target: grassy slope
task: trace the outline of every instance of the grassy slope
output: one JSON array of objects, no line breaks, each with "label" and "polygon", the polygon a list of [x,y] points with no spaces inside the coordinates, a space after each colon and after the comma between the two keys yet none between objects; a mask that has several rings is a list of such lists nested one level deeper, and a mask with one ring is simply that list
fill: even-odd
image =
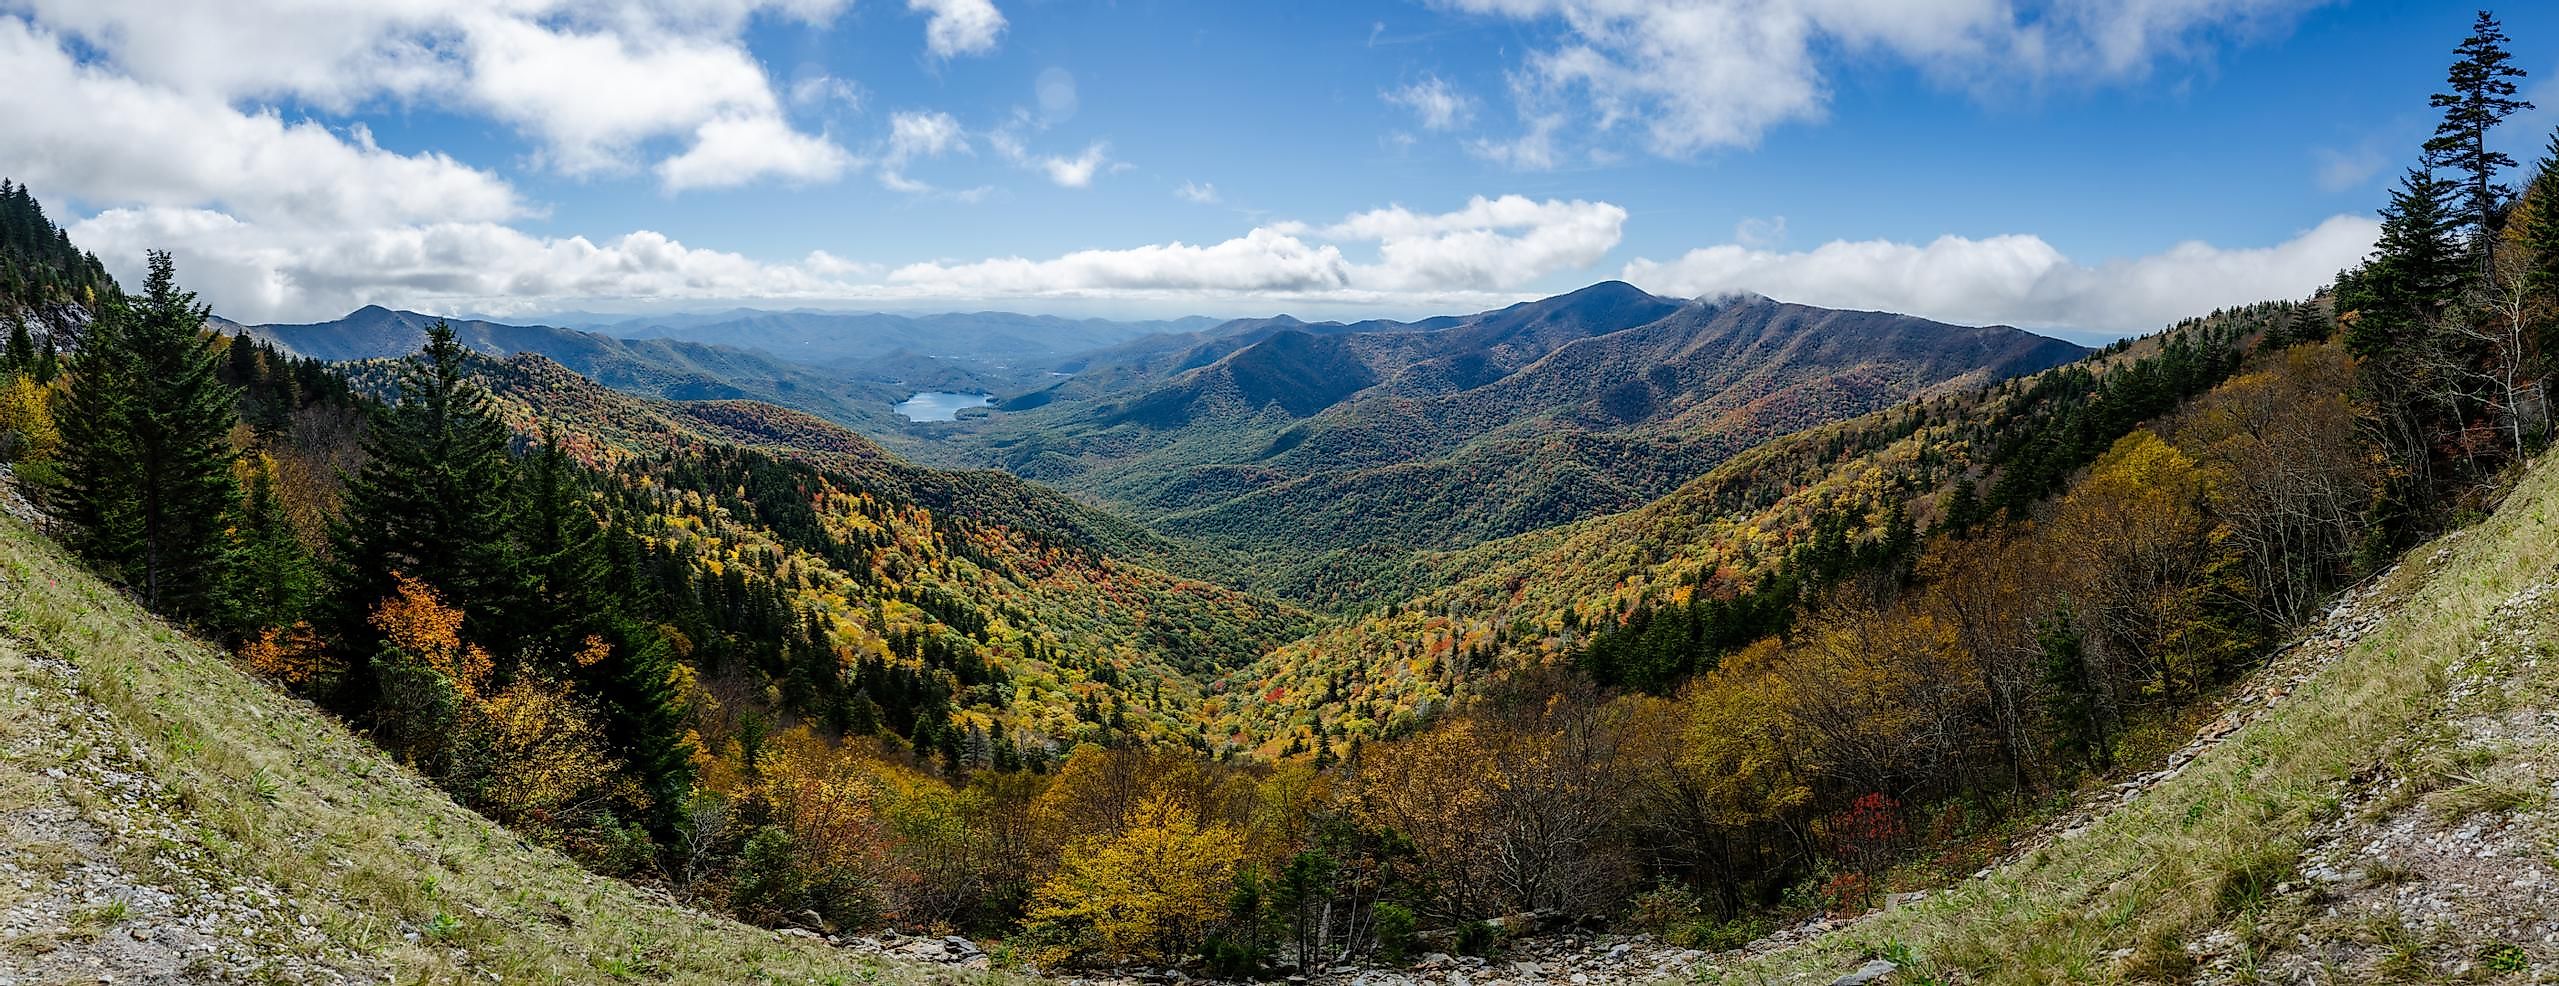
[{"label": "grassy slope", "polygon": [[2077,838],[2058,841],[2014,864],[1800,949],[1708,975],[1723,982],[1825,982],[1870,955],[1898,953],[1917,957],[1920,972],[1943,979],[1992,983],[2104,982],[2178,973],[2176,953],[2289,882],[2314,825],[2334,816],[2349,785],[2426,722],[2445,691],[2447,665],[2480,647],[2502,603],[2551,576],[2559,560],[2559,457],[2531,469],[2492,518],[2461,533],[2415,549],[2381,593],[2394,603],[2385,621],[2287,702],[2134,802],[2106,815]]},{"label": "grassy slope", "polygon": [[[244,897],[266,909],[224,936],[223,957],[190,959],[184,977],[336,979],[331,973],[412,981],[598,982],[925,982],[951,974],[884,963],[674,906],[662,897],[588,872],[464,809],[327,716],[236,671],[215,651],[172,630],[105,587],[50,542],[15,520],[0,520],[0,571],[7,610],[0,617],[0,739],[0,860],[27,861],[31,869],[93,867],[42,834],[76,827],[103,834],[103,856],[143,880],[140,899],[172,891],[180,916],[214,910],[197,887]],[[132,936],[152,918],[146,906],[71,921],[68,943],[38,929],[0,944],[0,968],[45,968],[50,953],[113,938],[96,924],[131,922],[111,934]],[[23,908],[45,883],[0,882],[0,911]],[[80,762],[111,756],[113,767],[84,774]],[[115,779],[136,777],[130,796],[114,796]]]}]

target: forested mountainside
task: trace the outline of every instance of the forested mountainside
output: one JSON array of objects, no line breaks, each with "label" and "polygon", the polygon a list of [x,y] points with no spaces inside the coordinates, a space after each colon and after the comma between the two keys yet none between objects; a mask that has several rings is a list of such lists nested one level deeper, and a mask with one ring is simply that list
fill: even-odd
[{"label": "forested mountainside", "polygon": [[[643,397],[603,384],[538,354],[525,353],[473,364],[501,400],[501,411],[521,435],[538,435],[546,425],[592,445],[591,460],[614,461],[671,448],[725,444],[812,466],[960,521],[1008,527],[1036,535],[1061,549],[1138,561],[1188,574],[1200,564],[1186,550],[1134,522],[1084,504],[1046,487],[994,470],[945,470],[919,466],[845,427],[812,414],[747,400],[672,400]],[[386,396],[396,392],[397,360],[347,368],[353,379]]]},{"label": "forested mountainside", "polygon": [[[2042,345],[1981,330],[1984,347],[1917,359],[1891,341],[1926,325],[1741,299],[1686,305],[1616,330],[1532,303],[1502,328],[1436,320],[1417,335],[1480,330],[1527,341],[1516,368],[1414,367],[1411,333],[1266,322],[1145,389],[1166,401],[1024,413],[1139,409],[1161,424],[1212,419],[1344,457],[1369,447],[1344,410],[1386,400],[1420,427],[1417,457],[1481,428],[1682,427],[1864,380],[1908,398],[1733,450],[1648,505],[1422,558],[1414,598],[1320,627],[1284,605],[1177,573],[1225,564],[1012,477],[924,470],[816,419],[754,403],[633,399],[538,358],[477,355],[442,325],[399,361],[328,366],[215,330],[162,253],[137,293],[102,292],[58,359],[8,357],[0,423],[20,487],[98,577],[227,651],[240,667],[340,717],[458,802],[591,867],[768,925],[967,930],[1044,969],[1145,965],[1251,978],[1448,949],[1480,956],[1559,922],[1616,922],[1715,949],[1981,871],[2061,804],[2141,790],[2198,760],[2181,747],[2225,712],[2280,698],[2248,677],[2410,545],[2497,511],[2483,541],[2540,533],[2559,313],[2559,135],[2514,196],[2481,136],[2518,107],[2497,102],[2504,36],[2483,14],[2442,98],[2446,132],[2383,207],[2379,247],[2317,296],[2228,309],[2014,380],[1979,368]],[[2292,878],[2299,843],[2240,838],[2245,820],[2334,823],[2361,754],[2336,739],[2211,759],[2219,789],[2125,817],[2145,827],[2099,844],[2192,854],[2131,867],[2065,850],[2012,870],[2072,891],[1969,934],[1912,922],[1920,944],[1835,939],[1825,946],[1975,981],[2191,977],[2205,957],[2245,964],[2324,928]],[[2460,659],[2531,660],[2512,633],[2477,649],[2443,614],[2539,613],[2524,572],[2444,542],[2503,603],[2442,572],[2399,610],[2430,630],[2382,640],[2373,715],[2394,723]],[[2403,791],[2484,826],[2537,811],[2545,778],[2415,732]],[[1646,359],[1677,370],[1612,404],[1537,389],[1548,374]],[[415,903],[420,941],[466,934],[472,919]],[[2547,937],[2504,941],[2494,962],[2556,962]],[[1581,300],[1643,317],[1652,300],[1604,285]],[[1162,438],[1134,419],[1070,437]],[[1358,389],[1290,386],[1340,373]]]},{"label": "forested mountainside", "polygon": [[[1017,377],[959,363],[923,358],[875,362],[856,368],[822,369],[751,348],[660,338],[628,338],[541,325],[518,325],[476,320],[446,320],[460,341],[474,351],[500,356],[535,352],[608,386],[635,393],[681,400],[753,399],[798,409],[878,434],[895,434],[901,421],[890,408],[920,389],[977,390],[1013,386]],[[414,352],[425,342],[425,330],[437,318],[370,305],[331,322],[233,327],[292,354],[331,361],[395,358]]]},{"label": "forested mountainside", "polygon": [[2160,766],[2104,788],[2083,789],[2080,802],[1980,870],[1959,854],[1940,863],[1946,879],[1840,931],[1708,961],[1704,980],[1822,984],[1880,958],[1899,964],[1892,981],[2009,983],[2098,982],[2527,982],[2559,964],[2559,917],[2544,904],[2559,865],[2544,848],[2559,834],[2559,810],[2537,791],[2559,768],[2551,733],[2559,708],[2545,631],[2559,611],[2559,462],[2542,455],[2490,516],[2410,549],[2403,560],[2357,587],[2237,686],[2209,720],[2164,742],[2183,745]]},{"label": "forested mountainside", "polygon": [[[725,634],[730,645],[752,650],[815,619],[823,626],[804,654],[765,654],[762,678],[797,679],[791,708],[913,739],[921,723],[925,753],[943,739],[949,760],[975,765],[1062,752],[1085,740],[1167,742],[1207,749],[1195,712],[1201,675],[1242,664],[1304,629],[1304,617],[1287,607],[1147,565],[1185,560],[1184,554],[1142,529],[1001,473],[954,474],[912,466],[839,427],[769,405],[738,402],[668,403],[633,398],[585,380],[538,356],[521,355],[483,369],[499,414],[526,440],[556,440],[579,463],[601,469],[612,509],[633,517],[642,551],[662,552],[663,580],[717,578],[664,600],[669,612],[742,604],[764,623]],[[919,666],[931,680],[829,696],[833,664],[867,662],[889,667]],[[938,735],[937,706],[953,713],[947,736]],[[997,753],[990,743],[1021,746]]]},{"label": "forested mountainside", "polygon": [[[2324,298],[2307,303],[2271,303],[2196,320],[2079,363],[1986,387],[1958,391],[1764,442],[1642,508],[1425,557],[1423,567],[1453,581],[1281,648],[1231,684],[1262,701],[1236,704],[1235,735],[1301,746],[1313,737],[1289,732],[1324,724],[1335,744],[1400,732],[1468,691],[1496,683],[1508,669],[1575,662],[1604,683],[1656,690],[1670,689],[1729,653],[1783,629],[1796,604],[1841,583],[1881,573],[1904,579],[1920,562],[1924,533],[1970,528],[1998,515],[2024,516],[2118,440],[2228,381],[2254,347],[2272,351],[2330,334]],[[2334,446],[2351,427],[2342,404],[2310,400],[2287,417],[2282,401],[2345,388],[2335,353],[2316,358],[2307,352],[2287,372],[2318,377],[2254,396],[2253,420],[2308,448]],[[2328,489],[2322,516],[2335,523],[2358,499],[2351,489]],[[2314,436],[2292,434],[2294,428],[2327,429]]]},{"label": "forested mountainside", "polygon": [[[96,257],[72,245],[66,232],[54,224],[27,187],[12,180],[0,180],[0,307],[0,316],[7,316],[26,341],[13,337],[9,344],[33,349],[40,341],[49,343],[54,333],[74,336],[88,313],[113,294],[117,286]],[[22,354],[12,357],[24,362],[32,357]]]},{"label": "forested mountainside", "polygon": [[[960,766],[1042,759],[1087,739],[1206,746],[1195,711],[1203,673],[1239,666],[1304,629],[1304,617],[1289,608],[1149,566],[1194,564],[1190,554],[1137,526],[999,472],[953,473],[914,466],[850,431],[804,414],[750,401],[677,402],[635,397],[592,382],[537,354],[467,359],[467,374],[521,445],[552,446],[581,473],[613,523],[617,591],[639,593],[623,603],[678,632],[707,682],[784,689],[779,712],[813,715],[857,734],[884,733]],[[414,369],[401,360],[352,366],[360,390],[394,396]]]},{"label": "forested mountainside", "polygon": [[1097,494],[1176,536],[1220,550],[1247,584],[1334,609],[1393,598],[1417,577],[1412,552],[1456,547],[1638,506],[1764,439],[1926,394],[2048,368],[2082,354],[2077,346],[2003,327],[1969,328],[1880,313],[1830,311],[1751,297],[1677,303],[1614,282],[1469,318],[1343,326],[1268,320],[1233,324],[1186,348],[1093,367],[1032,400],[1015,398],[961,441],[1015,472]]},{"label": "forested mountainside", "polygon": [[34,394],[8,418],[28,491],[60,517],[65,538],[108,578],[235,650],[242,666],[340,713],[466,804],[612,873],[669,879],[655,846],[683,835],[690,893],[765,921],[818,912],[829,922],[870,922],[893,908],[922,920],[982,922],[1028,890],[979,868],[950,872],[907,891],[847,885],[867,828],[838,829],[841,797],[875,806],[869,771],[890,771],[922,821],[975,803],[977,782],[1017,795],[1078,748],[1208,750],[1197,683],[1303,631],[1302,616],[1275,604],[1108,556],[1114,546],[1171,557],[1156,537],[1002,474],[953,475],[914,467],[833,426],[764,404],[655,402],[603,388],[535,355],[496,361],[469,351],[440,323],[412,358],[328,368],[239,335],[214,334],[166,255],[154,255],[146,291],[101,307],[68,369],[43,381],[24,370],[12,386]]}]

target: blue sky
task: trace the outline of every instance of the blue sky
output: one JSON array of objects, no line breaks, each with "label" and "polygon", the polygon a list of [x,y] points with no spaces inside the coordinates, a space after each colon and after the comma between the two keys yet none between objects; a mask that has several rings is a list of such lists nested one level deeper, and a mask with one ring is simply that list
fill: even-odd
[{"label": "blue sky", "polygon": [[[177,250],[183,276],[225,314],[253,320],[326,318],[363,303],[498,314],[717,307],[998,308],[1105,315],[1410,314],[1480,308],[1620,276],[1667,295],[1753,289],[1791,300],[2110,334],[2253,298],[2303,294],[2370,244],[2370,212],[2433,123],[2425,103],[2471,16],[2465,5],[2272,1],[2009,4],[1990,0],[1449,0],[1363,4],[1040,0],[656,0],[609,6],[526,0],[393,0],[353,12],[283,0],[204,5],[111,0],[0,0],[0,69],[26,82],[0,101],[23,135],[0,143],[0,171],[28,181],[120,273],[137,270],[145,246]],[[2543,109],[2508,127],[2509,144],[2527,161],[2559,116],[2559,14],[2517,5],[2501,12]]]}]

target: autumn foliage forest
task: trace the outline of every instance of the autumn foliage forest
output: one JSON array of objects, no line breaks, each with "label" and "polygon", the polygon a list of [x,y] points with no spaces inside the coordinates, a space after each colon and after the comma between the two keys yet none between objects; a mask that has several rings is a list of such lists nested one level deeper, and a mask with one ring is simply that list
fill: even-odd
[{"label": "autumn foliage forest", "polygon": [[1452,576],[1408,600],[1333,620],[1214,583],[1194,549],[1007,475],[924,470],[821,420],[755,403],[647,400],[606,390],[538,357],[489,358],[438,332],[409,360],[327,365],[213,331],[165,253],[137,293],[121,291],[14,185],[0,186],[10,319],[0,447],[68,544],[147,605],[233,648],[244,666],[344,717],[465,803],[594,867],[771,925],[965,930],[1040,965],[1174,963],[1239,975],[1431,950],[1491,949],[1528,914],[1636,922],[1700,946],[1739,944],[1779,919],[1869,907],[1885,892],[1971,871],[2059,799],[2162,756],[2236,675],[2413,539],[2490,504],[2505,471],[2546,444],[2559,329],[2559,149],[2520,170],[2487,140],[2518,102],[2502,34],[2484,15],[2435,103],[2444,121],[2387,205],[2377,251],[2316,296],[2214,312],[2062,367],[1771,439],[1643,508],[1446,552],[1430,565]]}]

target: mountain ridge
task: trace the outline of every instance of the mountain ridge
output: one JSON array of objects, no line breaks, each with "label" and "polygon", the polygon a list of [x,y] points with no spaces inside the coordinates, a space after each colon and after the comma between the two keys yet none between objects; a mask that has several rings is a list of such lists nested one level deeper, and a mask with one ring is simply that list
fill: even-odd
[{"label": "mountain ridge", "polygon": [[896,435],[903,423],[890,407],[920,389],[978,390],[1003,384],[959,364],[927,360],[882,362],[883,373],[863,374],[824,370],[750,349],[668,339],[624,339],[570,328],[439,317],[369,305],[336,320],[314,323],[243,325],[221,322],[294,355],[334,361],[397,358],[417,350],[428,325],[440,321],[450,326],[465,347],[495,356],[536,352],[609,386],[678,400],[753,399],[811,412],[885,436]]},{"label": "mountain ridge", "polygon": [[[1327,608],[1375,601],[1370,585],[1400,584],[1404,556],[1637,506],[1761,439],[1918,397],[2047,368],[2086,355],[2083,347],[2005,326],[1956,326],[1887,313],[1833,311],[1746,296],[1690,301],[1657,298],[1622,282],[1602,282],[1573,292],[1468,316],[1401,322],[1334,323],[1321,333],[1294,319],[1239,320],[1201,339],[1175,340],[1101,364],[946,434],[936,460],[989,464],[1099,498],[1168,532],[1252,560],[1237,569],[1266,588]],[[1345,569],[1337,563],[1352,549],[1368,559]]]}]

